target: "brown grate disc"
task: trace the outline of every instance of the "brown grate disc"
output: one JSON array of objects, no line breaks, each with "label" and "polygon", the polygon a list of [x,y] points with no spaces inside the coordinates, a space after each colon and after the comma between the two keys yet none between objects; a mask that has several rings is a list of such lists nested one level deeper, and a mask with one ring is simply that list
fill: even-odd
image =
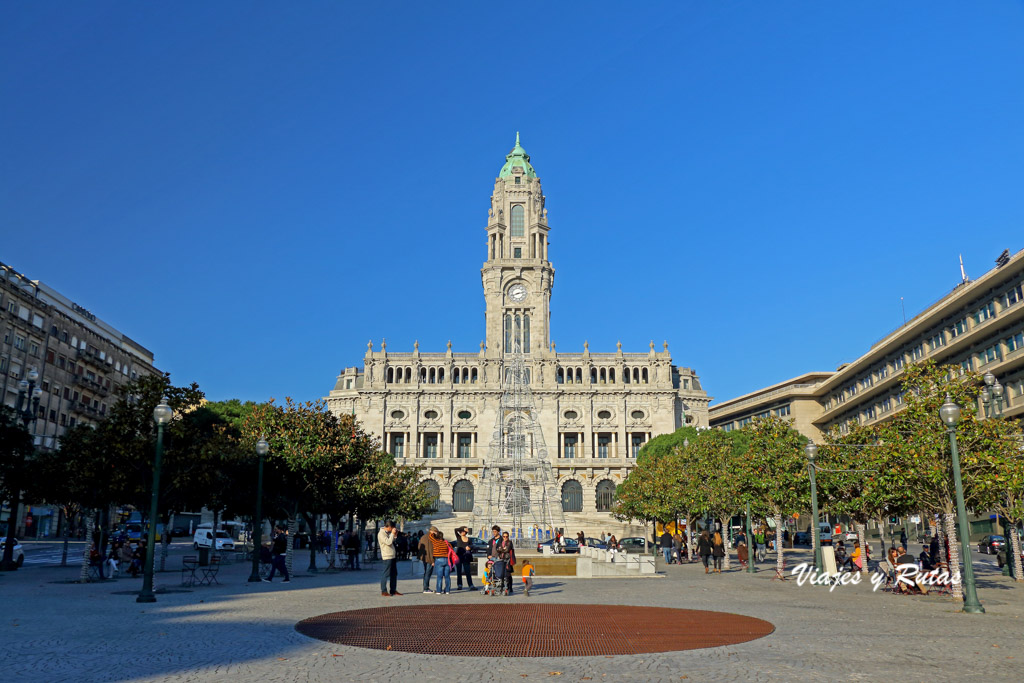
[{"label": "brown grate disc", "polygon": [[325,614],[299,622],[295,628],[305,636],[338,644],[374,649],[445,655],[492,657],[545,657],[591,655],[623,655],[707,648],[746,642],[771,634],[775,627],[767,621],[746,616],[721,612],[637,606],[568,604],[500,605],[451,604],[375,608]]}]

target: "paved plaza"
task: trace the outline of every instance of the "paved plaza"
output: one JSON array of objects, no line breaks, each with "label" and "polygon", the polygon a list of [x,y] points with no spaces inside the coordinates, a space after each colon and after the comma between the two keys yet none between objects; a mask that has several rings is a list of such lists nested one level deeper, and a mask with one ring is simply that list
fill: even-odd
[{"label": "paved plaza", "polygon": [[[0,661],[6,680],[50,682],[63,681],[444,681],[459,680],[750,681],[844,681],[894,679],[900,682],[966,680],[1019,681],[1024,628],[1024,590],[998,574],[989,557],[978,557],[979,593],[987,615],[959,615],[949,597],[904,597],[872,592],[870,584],[829,589],[773,580],[773,563],[754,576],[738,571],[706,576],[701,565],[668,566],[661,577],[633,579],[539,578],[532,596],[492,597],[464,591],[448,596],[421,593],[421,581],[405,562],[398,582],[402,597],[381,598],[376,570],[295,576],[290,584],[247,584],[248,565],[236,564],[222,568],[219,586],[192,588],[159,596],[157,604],[140,605],[126,592],[139,589],[142,580],[126,578],[84,585],[66,582],[78,576],[78,569],[33,565],[0,577],[3,604]],[[446,656],[362,649],[310,639],[294,630],[298,621],[330,612],[385,606],[497,602],[636,605],[731,612],[771,621],[776,631],[765,637],[733,646],[643,655],[537,658],[472,658],[473,652],[459,651]],[[158,574],[158,586],[177,590],[178,571]],[[178,569],[185,548],[176,548],[167,565]],[[461,624],[438,621],[437,629],[458,630]],[[306,567],[308,555],[300,552],[295,567]],[[807,559],[809,552],[797,550],[791,560]]]}]

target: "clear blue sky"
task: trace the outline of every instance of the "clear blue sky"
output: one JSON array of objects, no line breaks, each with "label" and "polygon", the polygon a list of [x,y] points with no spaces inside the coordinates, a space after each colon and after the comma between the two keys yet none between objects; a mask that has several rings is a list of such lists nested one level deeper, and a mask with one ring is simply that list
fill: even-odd
[{"label": "clear blue sky", "polygon": [[7,2],[0,6],[0,259],[56,288],[150,348],[177,384],[196,380],[212,399],[316,398],[329,392],[341,367],[360,364],[369,338],[394,350],[442,350],[450,338],[456,351],[475,351],[483,335],[482,263],[489,192],[518,129],[547,194],[555,280],[552,335],[560,350],[612,351],[618,339],[631,351],[668,339],[676,363],[697,369],[708,392],[720,401],[810,370],[835,369],[902,322],[900,296],[912,316],[959,281],[958,253],[972,278],[989,269],[1002,248],[1024,249],[1024,10],[1020,2],[886,2],[467,3]]}]

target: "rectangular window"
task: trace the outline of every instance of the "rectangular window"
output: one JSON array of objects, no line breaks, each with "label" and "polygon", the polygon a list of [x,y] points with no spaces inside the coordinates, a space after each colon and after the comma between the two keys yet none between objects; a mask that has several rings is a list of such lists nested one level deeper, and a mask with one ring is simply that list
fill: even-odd
[{"label": "rectangular window", "polygon": [[19,310],[18,304],[13,301],[8,301],[7,309],[11,313],[17,315]]},{"label": "rectangular window", "polygon": [[0,357],[0,373],[3,373],[7,371],[8,363],[8,359],[4,357]]},{"label": "rectangular window", "polygon": [[519,247],[515,247],[514,250],[513,256],[517,259],[522,258],[522,249]]},{"label": "rectangular window", "polygon": [[457,458],[470,458],[472,449],[472,434],[459,434],[458,439],[458,449]]},{"label": "rectangular window", "polygon": [[53,363],[55,359],[55,355],[53,351],[52,350],[48,350],[46,354],[46,362],[51,363]]},{"label": "rectangular window", "polygon": [[438,458],[438,439],[436,434],[424,434],[424,458]]},{"label": "rectangular window", "polygon": [[979,324],[995,316],[995,304],[990,302],[978,310],[974,315],[975,323]]},{"label": "rectangular window", "polygon": [[954,323],[948,330],[951,338],[955,338],[960,335],[965,333],[967,330],[966,317]]},{"label": "rectangular window", "polygon": [[62,426],[66,426],[67,424],[67,415],[62,413],[60,416],[60,425]]},{"label": "rectangular window", "polygon": [[391,454],[396,458],[401,458],[405,457],[404,454],[405,438],[404,434],[392,434],[392,445]]},{"label": "rectangular window", "polygon": [[33,341],[30,341],[29,346],[29,352],[31,356],[38,357],[39,355],[39,344]]},{"label": "rectangular window", "polygon": [[516,204],[511,207],[511,237],[524,237],[524,206],[520,204]]},{"label": "rectangular window", "polygon": [[1024,348],[1024,330],[1006,339],[1005,342],[1009,352],[1012,352]]},{"label": "rectangular window", "polygon": [[1009,291],[1005,296],[1005,306],[1008,307],[1013,305],[1023,300],[1024,300],[1024,284],[1019,284],[1009,290]]},{"label": "rectangular window", "polygon": [[887,377],[889,373],[888,366],[883,364],[877,371],[878,379],[881,380]]},{"label": "rectangular window", "polygon": [[874,406],[870,406],[864,410],[863,415],[865,419],[874,419],[875,415],[875,410]]},{"label": "rectangular window", "polygon": [[599,434],[597,438],[598,450],[597,458],[605,459],[609,457],[609,448],[611,441],[611,436],[607,434]]},{"label": "rectangular window", "polygon": [[33,313],[32,318],[32,324],[38,328],[42,329],[44,322],[42,316]]},{"label": "rectangular window", "polygon": [[790,406],[788,404],[775,409],[774,408],[773,413],[778,417],[785,417],[790,415]]},{"label": "rectangular window", "polygon": [[980,365],[983,365],[997,361],[1002,359],[1001,352],[998,344],[994,344],[979,352],[977,356]]},{"label": "rectangular window", "polygon": [[638,457],[639,450],[640,450],[644,443],[644,436],[641,434],[633,434],[631,437],[631,454],[634,459]]},{"label": "rectangular window", "polygon": [[731,432],[733,429],[733,422],[732,424],[731,422],[723,426],[723,431],[727,432]]},{"label": "rectangular window", "polygon": [[738,426],[741,428],[751,423],[752,422],[752,418],[748,417],[746,418],[740,419],[738,422]]},{"label": "rectangular window", "polygon": [[564,452],[563,457],[568,458],[575,458],[576,454],[578,437],[567,435],[564,438]]},{"label": "rectangular window", "polygon": [[911,360],[914,361],[918,360],[923,357],[924,353],[922,343],[910,350]]},{"label": "rectangular window", "polygon": [[889,412],[892,408],[892,403],[891,398],[887,398],[882,401],[881,407],[884,412]]},{"label": "rectangular window", "polygon": [[26,343],[26,339],[19,335],[15,335],[14,347],[17,349],[24,350]]},{"label": "rectangular window", "polygon": [[973,358],[968,358],[960,362],[960,366],[963,371],[971,371],[973,368]]},{"label": "rectangular window", "polygon": [[57,414],[56,410],[52,409],[49,412],[49,421],[53,423],[57,423]]},{"label": "rectangular window", "polygon": [[942,332],[940,332],[931,337],[928,341],[929,351],[934,352],[945,344],[944,336]]},{"label": "rectangular window", "polygon": [[515,176],[514,180],[514,184],[516,185],[520,185],[521,183],[521,176]]},{"label": "rectangular window", "polygon": [[77,421],[75,417],[70,417],[68,426],[70,427],[74,427],[75,426]]},{"label": "rectangular window", "polygon": [[861,385],[863,389],[867,389],[873,385],[873,378],[869,375],[862,379]]},{"label": "rectangular window", "polygon": [[57,362],[58,367],[62,369],[64,369],[66,365],[66,358],[63,356],[59,356]]},{"label": "rectangular window", "polygon": [[30,316],[30,310],[26,307],[21,307],[18,312],[18,317],[23,320],[28,321]]},{"label": "rectangular window", "polygon": [[905,362],[905,358],[902,356],[897,356],[893,361],[893,367],[894,371],[900,371],[904,366]]}]

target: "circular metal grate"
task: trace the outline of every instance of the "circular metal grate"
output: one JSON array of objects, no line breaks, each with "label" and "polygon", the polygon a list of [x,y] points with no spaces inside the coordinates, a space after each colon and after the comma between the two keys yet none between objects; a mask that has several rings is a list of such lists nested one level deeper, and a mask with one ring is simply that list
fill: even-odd
[{"label": "circular metal grate", "polygon": [[637,654],[707,648],[746,642],[771,634],[775,627],[767,621],[741,615],[720,612],[638,606],[568,604],[504,605],[453,604],[374,608],[325,614],[299,622],[295,627],[299,632],[310,637],[338,644],[374,649],[445,655],[490,657],[539,657]]}]

